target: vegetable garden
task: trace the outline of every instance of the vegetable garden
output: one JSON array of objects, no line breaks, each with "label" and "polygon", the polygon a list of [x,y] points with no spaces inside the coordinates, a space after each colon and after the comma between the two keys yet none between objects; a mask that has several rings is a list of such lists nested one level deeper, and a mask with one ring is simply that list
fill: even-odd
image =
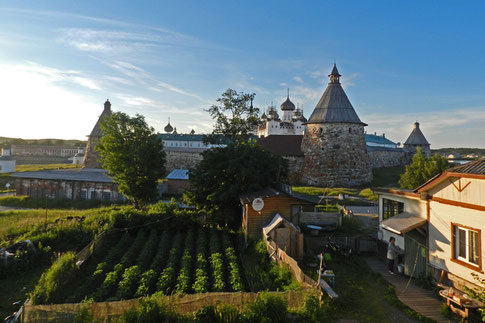
[{"label": "vegetable garden", "polygon": [[[63,284],[52,284],[52,280],[56,281],[55,274],[49,275],[49,271],[56,271],[56,263],[44,274],[34,292],[34,302],[38,304],[77,302],[87,299],[98,301],[109,301],[127,299],[155,294],[169,295],[182,293],[187,294],[192,293],[246,291],[247,287],[237,249],[237,236],[227,231],[200,227],[194,225],[183,231],[149,229],[140,229],[136,232],[117,233],[78,270],[75,264],[75,259],[70,260],[72,274],[66,275],[70,278]],[[68,265],[63,265],[64,271],[68,271]]]}]

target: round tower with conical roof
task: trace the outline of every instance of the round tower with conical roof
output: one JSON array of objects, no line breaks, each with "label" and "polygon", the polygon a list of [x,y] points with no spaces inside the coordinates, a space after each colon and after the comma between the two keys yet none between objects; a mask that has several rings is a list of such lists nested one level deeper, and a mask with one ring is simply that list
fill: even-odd
[{"label": "round tower with conical roof", "polygon": [[330,82],[307,122],[301,146],[304,156],[300,181],[304,184],[309,185],[335,187],[344,187],[358,185],[370,182],[372,178],[372,170],[366,146],[364,128],[367,124],[363,123],[359,118],[340,84],[340,75],[335,64],[329,77]]},{"label": "round tower with conical roof", "polygon": [[421,148],[423,155],[427,157],[431,156],[430,144],[425,137],[420,128],[420,124],[416,121],[414,124],[414,128],[404,144],[405,151],[406,150],[414,155],[418,149],[416,148]]}]

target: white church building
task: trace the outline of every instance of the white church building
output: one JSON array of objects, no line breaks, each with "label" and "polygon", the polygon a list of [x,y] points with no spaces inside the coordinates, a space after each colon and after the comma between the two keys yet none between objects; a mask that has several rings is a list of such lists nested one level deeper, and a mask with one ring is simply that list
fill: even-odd
[{"label": "white church building", "polygon": [[269,107],[267,111],[262,114],[257,131],[257,137],[266,137],[272,135],[303,135],[306,126],[304,124],[307,120],[303,115],[303,110],[295,107],[289,98],[289,93],[286,100],[286,101],[281,104],[280,108],[282,113],[281,118],[278,113],[276,107],[273,106]]}]

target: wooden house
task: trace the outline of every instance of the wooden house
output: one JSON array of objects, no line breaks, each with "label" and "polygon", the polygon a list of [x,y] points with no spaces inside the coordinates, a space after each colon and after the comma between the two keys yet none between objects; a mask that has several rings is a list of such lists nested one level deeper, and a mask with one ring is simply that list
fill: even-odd
[{"label": "wooden house", "polygon": [[485,279],[483,268],[483,256],[482,251],[485,246],[485,240],[481,235],[485,230],[485,158],[451,168],[436,176],[414,191],[396,190],[385,188],[375,189],[379,196],[379,223],[380,237],[384,242],[388,242],[390,237],[394,237],[398,245],[405,250],[405,274],[416,277],[429,275],[430,274],[438,280],[459,290],[463,290],[465,286],[472,288],[477,287],[477,278],[481,280]]},{"label": "wooden house", "polygon": [[292,193],[290,188],[285,191],[276,189],[271,187],[267,187],[259,191],[244,194],[240,196],[240,200],[242,207],[242,229],[245,234],[246,240],[251,239],[260,239],[262,236],[262,228],[271,222],[275,215],[278,214],[288,221],[293,222],[298,218],[297,215],[302,211],[310,212],[314,210],[315,203],[303,197]]}]

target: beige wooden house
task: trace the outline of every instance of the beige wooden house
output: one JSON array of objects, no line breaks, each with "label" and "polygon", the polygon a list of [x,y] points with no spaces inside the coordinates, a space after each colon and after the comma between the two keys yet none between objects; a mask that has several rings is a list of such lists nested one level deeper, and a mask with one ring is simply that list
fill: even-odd
[{"label": "beige wooden house", "polygon": [[379,196],[379,238],[387,243],[392,235],[400,247],[405,249],[405,274],[417,277],[423,274],[431,274],[439,280],[443,280],[447,277],[448,281],[442,281],[460,289],[465,285],[473,287],[478,282],[473,278],[474,274],[481,278],[485,278],[483,270],[483,251],[484,244],[482,235],[485,230],[485,158],[451,168],[432,179],[420,187],[413,191],[386,189],[374,189]]}]

